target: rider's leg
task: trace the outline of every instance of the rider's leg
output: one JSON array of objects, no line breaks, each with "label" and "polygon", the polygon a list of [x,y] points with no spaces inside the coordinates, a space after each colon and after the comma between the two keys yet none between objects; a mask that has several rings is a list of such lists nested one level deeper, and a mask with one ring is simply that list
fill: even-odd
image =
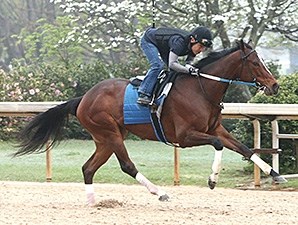
[{"label": "rider's leg", "polygon": [[[145,103],[149,104],[151,100],[152,93],[158,76],[162,70],[164,66],[164,62],[160,59],[159,54],[159,52],[155,45],[147,41],[143,38],[141,40],[141,47],[148,60],[150,64],[150,68],[147,73],[144,80],[143,80],[138,91],[140,95],[140,97],[138,100],[139,103]],[[141,101],[144,100],[143,102]]]}]

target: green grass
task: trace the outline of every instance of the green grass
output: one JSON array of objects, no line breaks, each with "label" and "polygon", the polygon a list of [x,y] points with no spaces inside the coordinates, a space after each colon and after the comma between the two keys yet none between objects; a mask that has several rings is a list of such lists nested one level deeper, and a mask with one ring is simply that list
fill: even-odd
[{"label": "green grass", "polygon": [[[173,185],[174,151],[172,147],[156,142],[127,140],[125,144],[132,160],[135,164],[140,172],[153,182],[159,185]],[[69,140],[63,142],[52,150],[52,180],[55,182],[83,182],[81,167],[94,151],[95,147],[92,141]],[[14,158],[9,155],[16,151],[12,143],[4,142],[0,142],[0,180],[45,182],[45,153],[41,154],[35,154]],[[210,174],[214,153],[213,147],[208,146],[194,148],[180,149],[180,183],[183,185],[193,185],[206,186],[206,180]],[[247,162],[242,160],[242,156],[229,150],[225,150],[223,156],[222,169],[218,186],[232,188],[244,183],[248,183],[253,181],[253,174],[245,174],[243,167],[247,166]],[[113,155],[106,164],[97,171],[93,182],[100,183],[111,183],[136,184],[136,181],[122,172],[116,159]],[[290,187],[298,187],[298,180],[292,180],[286,185]]]}]

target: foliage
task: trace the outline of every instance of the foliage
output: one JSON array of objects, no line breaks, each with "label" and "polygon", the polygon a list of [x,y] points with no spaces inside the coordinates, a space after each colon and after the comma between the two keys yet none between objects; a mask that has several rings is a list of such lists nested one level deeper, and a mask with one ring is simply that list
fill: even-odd
[{"label": "foliage", "polygon": [[150,5],[144,2],[126,0],[121,2],[113,1],[54,1],[64,10],[65,14],[74,16],[74,20],[77,20],[80,25],[79,29],[76,28],[72,31],[77,34],[86,43],[92,48],[95,53],[109,53],[109,50],[125,52],[131,52],[131,48],[138,48],[138,41],[143,31],[144,27],[148,26],[148,18],[150,15]]},{"label": "foliage", "polygon": [[19,41],[17,37],[20,33],[21,29],[25,28],[32,29],[31,32],[35,26],[35,22],[41,18],[45,19],[49,23],[54,22],[59,12],[55,10],[55,5],[48,0],[25,0],[27,1],[19,0],[2,0],[0,3],[1,27],[0,32],[0,65],[3,69],[8,70],[12,60],[18,58],[23,58],[25,53],[23,43]]},{"label": "foliage", "polygon": [[[207,26],[212,28],[216,40],[216,44],[225,48],[230,46],[234,39],[245,38],[252,40],[257,45],[260,39],[265,33],[273,33],[283,34],[289,39],[295,41],[297,33],[297,18],[295,13],[298,7],[298,3],[294,1],[279,1],[247,0],[241,1],[237,0],[228,2],[224,1],[184,1],[181,0],[177,1],[156,1],[155,9],[155,20],[158,26],[168,26],[179,27],[186,30],[190,30],[199,25]],[[130,0],[116,1],[112,0],[102,1],[60,0],[52,0],[61,7],[66,15],[72,15],[76,21],[79,21],[80,29],[75,28],[73,31],[77,33],[80,38],[90,45],[94,52],[104,53],[105,50],[124,51],[131,51],[132,48],[137,50],[138,45],[138,41],[144,30],[152,24],[153,10],[151,1],[140,1]]]},{"label": "foliage", "polygon": [[[287,104],[298,104],[298,73],[290,75],[284,76],[279,77],[280,90],[277,96],[270,97],[258,94],[251,99],[250,102],[255,103],[264,103]],[[282,173],[293,173],[298,172],[298,168],[296,166],[297,156],[295,152],[295,148],[294,144],[292,140],[285,140],[281,139],[280,142],[280,148],[282,149],[282,153],[280,155],[280,169]],[[251,122],[247,121],[240,121],[237,125],[233,133],[237,138],[239,140],[248,146],[253,146],[253,128]],[[271,148],[271,135],[267,135],[272,133],[271,128],[271,121],[268,119],[264,119],[261,122],[262,133],[261,131],[262,148]],[[298,133],[298,121],[289,121],[279,120],[279,129],[280,133]],[[263,155],[262,158],[269,163],[271,163],[271,157],[267,155]]]},{"label": "foliage", "polygon": [[132,57],[131,59],[126,62],[128,63],[119,63],[114,65],[111,69],[112,73],[115,77],[130,78],[135,76],[144,75],[146,74],[148,68],[148,64],[146,59],[145,58],[145,57],[140,58],[136,58]]},{"label": "foliage", "polygon": [[[50,66],[46,64],[41,64],[38,68],[33,65],[29,66],[23,66],[18,62],[14,62],[14,69],[10,72],[0,71],[0,79],[1,87],[0,96],[2,101],[63,101],[74,97],[83,95],[85,91],[90,88],[85,86],[92,83],[95,84],[101,79],[108,77],[101,73],[101,78],[98,76],[86,76],[86,71],[91,72],[91,69],[87,70],[91,66],[93,70],[97,70],[101,65],[96,64],[92,66],[90,64],[86,70],[80,67],[72,67],[69,69],[65,67],[57,65]],[[3,117],[1,120],[1,134],[0,138],[6,140],[15,134],[24,124],[28,122],[28,118]],[[82,128],[80,128],[79,133],[81,133]],[[81,82],[85,85],[80,85]]]},{"label": "foliage", "polygon": [[38,20],[33,28],[29,27],[23,28],[21,32],[17,37],[20,43],[22,43],[24,47],[24,58],[28,64],[33,64],[46,62],[51,63],[63,64],[64,66],[68,66],[71,64],[78,64],[82,63],[82,57],[83,49],[80,45],[80,40],[76,37],[75,33],[71,32],[76,25],[74,20],[72,20],[70,16],[57,17],[54,23],[49,23],[43,18]]},{"label": "foliage", "polygon": [[[136,58],[140,56],[139,40],[144,30],[152,24],[153,10],[151,1],[120,0],[90,0],[86,1],[78,0],[28,0],[24,1],[16,0],[0,1],[0,12],[2,16],[0,34],[0,64],[2,68],[8,69],[12,59],[25,57],[27,61],[33,63],[47,60],[67,63],[76,60],[90,61],[97,57],[109,64],[124,62],[123,52]],[[222,0],[188,1],[176,0],[178,1],[156,1],[156,13],[155,20],[157,26],[171,26],[189,30],[198,25],[204,25],[211,28],[215,37],[215,48],[228,47],[238,38],[251,39],[255,44],[292,45],[298,41],[297,30],[297,13],[298,2],[293,0],[274,1],[268,0],[232,0],[227,2]]]},{"label": "foliage", "polygon": [[[144,59],[134,60],[128,60],[127,64],[118,64],[113,67],[110,67],[99,60],[91,64],[86,64],[66,66],[54,64],[41,63],[37,65],[26,65],[22,60],[14,61],[13,68],[10,72],[0,71],[0,95],[1,101],[21,101],[25,102],[44,101],[64,101],[76,97],[84,95],[90,88],[100,81],[113,77],[124,77],[129,78],[138,75],[142,75],[146,70],[146,64]],[[28,122],[29,118],[4,117],[0,119],[1,129],[0,139],[6,140],[11,138],[24,124]],[[70,121],[70,126],[65,131],[65,137],[72,138],[90,138],[75,119]]]}]

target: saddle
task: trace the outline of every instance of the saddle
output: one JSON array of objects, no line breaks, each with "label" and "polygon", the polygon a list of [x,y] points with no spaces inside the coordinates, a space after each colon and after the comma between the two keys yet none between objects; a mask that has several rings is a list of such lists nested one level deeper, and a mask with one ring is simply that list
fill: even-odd
[{"label": "saddle", "polygon": [[[167,96],[178,74],[178,73],[174,71],[170,71],[162,70],[157,79],[157,81],[154,87],[152,96],[153,100],[152,102],[155,104],[151,105],[155,107],[155,108],[161,105],[161,101],[163,101]],[[141,83],[145,77],[146,76],[137,76],[130,79],[130,83],[137,88],[141,85]]]}]

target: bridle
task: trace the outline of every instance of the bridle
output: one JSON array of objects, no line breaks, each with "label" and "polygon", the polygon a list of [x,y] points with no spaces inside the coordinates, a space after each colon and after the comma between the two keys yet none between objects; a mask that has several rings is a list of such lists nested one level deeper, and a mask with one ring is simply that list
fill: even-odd
[{"label": "bridle", "polygon": [[[255,49],[251,49],[251,51],[246,54],[245,53],[241,48],[241,58],[242,62],[239,76],[235,79],[228,79],[215,76],[209,74],[201,73],[199,74],[198,79],[202,90],[207,100],[213,105],[220,107],[220,109],[223,109],[223,105],[222,101],[218,104],[214,104],[213,100],[212,102],[205,90],[201,82],[200,76],[201,77],[202,77],[212,80],[224,83],[241,85],[245,85],[254,87],[260,89],[265,88],[258,82],[257,82],[256,78],[253,74],[251,69],[247,63],[246,63],[248,58],[251,54],[256,52],[256,50]],[[242,74],[245,67],[246,66],[247,66],[249,73],[252,79],[252,81],[251,82],[245,81],[240,80]],[[229,88],[227,87],[223,95],[224,97],[226,90]]]},{"label": "bridle", "polygon": [[208,79],[213,80],[220,82],[231,84],[245,85],[254,87],[258,88],[262,87],[259,82],[256,81],[256,77],[253,74],[249,66],[247,66],[249,71],[250,76],[252,77],[252,81],[242,81],[240,78],[243,72],[243,68],[245,67],[247,61],[246,60],[252,53],[257,52],[253,49],[247,54],[245,56],[243,51],[241,52],[242,56],[241,55],[242,62],[241,66],[240,75],[235,79],[229,79],[223,78],[208,74],[202,73],[199,74],[199,77],[203,77]]},{"label": "bridle", "polygon": [[[238,77],[241,77],[243,70],[246,65],[247,60],[248,58],[251,54],[256,52],[256,50],[255,49],[251,49],[251,51],[246,54],[245,53],[242,49],[241,53],[242,65],[241,64],[240,76]],[[253,83],[256,85],[251,85],[249,86],[253,86],[257,88],[261,88],[262,87],[260,83],[258,82],[257,81],[256,76],[254,76],[249,65],[247,65],[247,66],[249,73],[250,77],[251,75],[252,81],[253,82],[247,82],[249,83]],[[245,84],[245,80],[244,83],[242,84]],[[239,79],[240,81],[240,78]]]}]

